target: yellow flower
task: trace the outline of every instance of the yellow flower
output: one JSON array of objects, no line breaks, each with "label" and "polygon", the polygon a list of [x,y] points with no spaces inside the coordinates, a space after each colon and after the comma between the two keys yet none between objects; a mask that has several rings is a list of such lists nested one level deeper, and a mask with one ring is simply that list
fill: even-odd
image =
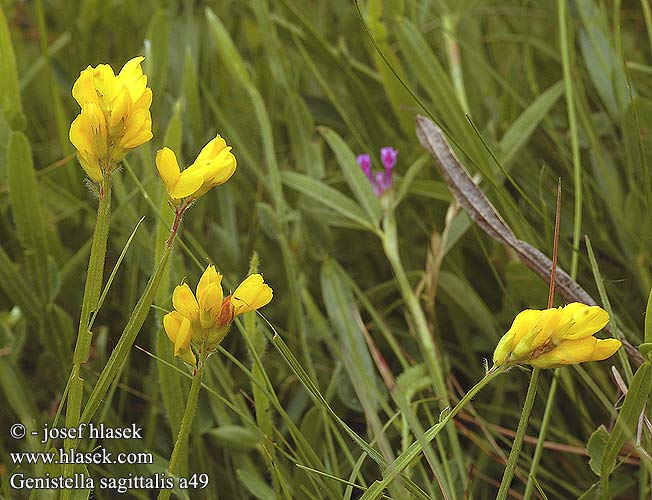
[{"label": "yellow flower", "polygon": [[234,294],[224,297],[221,285],[222,275],[216,271],[214,266],[210,265],[205,270],[197,286],[195,295],[186,283],[175,287],[172,299],[174,310],[164,316],[163,323],[168,338],[174,343],[174,356],[181,356],[186,362],[195,365],[195,358],[190,345],[203,349],[208,353],[216,349],[227,333],[234,318],[241,314],[261,308],[271,301],[273,294],[272,289],[264,282],[261,274],[251,274],[236,288]]},{"label": "yellow flower", "polygon": [[231,152],[231,148],[221,136],[217,135],[214,139],[209,142],[201,151],[193,164],[181,171],[175,153],[166,147],[158,151],[156,157],[156,166],[170,198],[175,205],[179,204],[182,199],[186,198],[194,200],[202,196],[210,189],[225,182],[232,176],[236,169],[236,158]]},{"label": "yellow flower", "polygon": [[81,107],[81,112],[71,124],[69,135],[71,141],[78,151],[80,163],[90,178],[98,183],[104,174],[109,174],[113,165],[125,157],[128,151],[152,139],[152,122],[149,110],[152,100],[152,91],[147,86],[147,78],[142,71],[141,64],[143,56],[132,59],[125,64],[117,76],[109,64],[101,64],[94,68],[90,66],[83,70],[73,86],[72,95]]},{"label": "yellow flower", "polygon": [[165,315],[163,319],[164,328],[168,337],[174,345],[174,355],[179,356],[186,362],[192,365],[196,365],[196,360],[194,354],[190,348],[190,343],[191,339],[190,334],[190,321],[176,310]]},{"label": "yellow flower", "polygon": [[518,314],[508,332],[500,339],[493,356],[494,366],[506,364],[528,364],[541,368],[548,368],[591,361],[603,360],[614,354],[622,344],[618,339],[598,339],[592,336],[608,323],[609,317],[606,311],[597,306],[590,306],[579,303],[571,303],[564,307],[541,310],[525,310]]},{"label": "yellow flower", "polygon": [[233,293],[231,300],[234,310],[234,316],[258,309],[271,301],[272,297],[272,289],[263,282],[263,278],[261,274],[252,274],[245,279],[236,289]]}]

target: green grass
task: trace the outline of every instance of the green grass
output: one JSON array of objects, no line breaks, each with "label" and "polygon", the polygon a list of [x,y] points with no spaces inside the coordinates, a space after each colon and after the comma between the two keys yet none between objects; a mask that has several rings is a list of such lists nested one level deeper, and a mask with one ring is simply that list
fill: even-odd
[{"label": "green grass", "polygon": [[[652,282],[652,138],[652,24],[647,2],[576,0],[558,12],[564,2],[371,0],[359,3],[366,28],[350,0],[261,0],[218,2],[18,2],[5,0],[0,21],[0,497],[27,498],[31,492],[10,489],[10,475],[60,475],[59,467],[14,466],[9,452],[43,450],[38,438],[11,439],[8,428],[21,421],[29,431],[65,423],[67,392],[98,201],[74,155],[67,128],[80,110],[70,94],[73,82],[85,67],[109,62],[115,69],[141,53],[153,93],[153,140],[132,152],[114,178],[103,288],[116,270],[94,323],[90,359],[80,367],[84,385],[80,411],[92,400],[95,424],[143,427],[143,440],[81,441],[81,452],[103,444],[112,452],[153,452],[154,465],[85,465],[91,477],[151,476],[166,469],[188,397],[191,373],[173,353],[160,323],[175,286],[185,279],[193,288],[208,262],[215,263],[231,290],[246,276],[253,254],[275,297],[261,312],[238,320],[218,351],[209,358],[188,447],[179,464],[180,475],[208,473],[208,486],[180,498],[337,499],[371,498],[395,465],[406,469],[383,493],[392,498],[495,499],[527,389],[529,374],[515,368],[479,393],[434,441],[427,432],[486,373],[483,363],[520,309],[546,306],[547,284],[478,227],[455,205],[437,167],[415,138],[414,118],[426,114],[445,130],[458,155],[518,238],[551,255],[557,179],[563,184],[559,262],[612,316],[612,323],[634,347],[652,339],[643,324]],[[530,493],[551,499],[602,498],[649,498],[652,492],[651,436],[645,425],[637,445],[638,415],[649,396],[650,362],[638,369],[623,350],[608,361],[561,369],[549,400],[553,370],[544,370],[511,489],[523,494],[545,412],[545,441]],[[153,161],[157,149],[168,145],[186,166],[217,132],[227,139],[239,162],[235,176],[191,206],[146,320],[123,366],[112,365],[104,398],[91,393],[162,254],[172,216]],[[385,145],[400,149],[393,193],[378,201],[354,157],[368,151],[378,169],[378,150]],[[623,404],[611,367],[634,389]],[[124,498],[150,498],[154,492],[132,488]],[[401,463],[411,445],[422,451],[413,462]],[[97,488],[91,498],[116,498],[115,491]],[[56,498],[56,492],[39,491],[32,498]],[[87,498],[82,489],[70,497]]]}]

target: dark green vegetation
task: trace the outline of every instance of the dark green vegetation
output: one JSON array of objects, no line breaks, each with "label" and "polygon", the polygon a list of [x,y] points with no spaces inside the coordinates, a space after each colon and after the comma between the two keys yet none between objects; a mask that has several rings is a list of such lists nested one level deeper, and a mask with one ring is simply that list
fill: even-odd
[{"label": "dark green vegetation", "polygon": [[[81,368],[88,397],[161,254],[171,216],[154,164],[155,150],[168,145],[189,165],[201,147],[219,131],[234,148],[239,170],[227,184],[211,191],[190,209],[155,304],[130,356],[93,420],[116,428],[136,424],[144,429],[144,439],[103,442],[111,451],[154,452],[154,465],[88,465],[92,477],[150,476],[165,469],[190,387],[188,369],[176,358],[161,328],[161,312],[169,310],[172,288],[186,277],[193,286],[208,262],[214,262],[232,288],[245,276],[254,251],[275,299],[261,311],[287,345],[273,340],[268,326],[253,314],[239,322],[209,361],[184,473],[208,472],[209,486],[188,498],[358,498],[394,459],[438,420],[441,411],[484,375],[483,363],[520,309],[546,307],[547,284],[481,231],[455,205],[433,162],[415,139],[415,114],[428,114],[447,131],[462,160],[519,238],[551,255],[557,178],[564,180],[559,262],[612,316],[634,346],[644,342],[644,314],[652,280],[652,19],[648,2],[583,0],[550,2],[460,0],[362,2],[361,9],[381,51],[410,91],[402,86],[371,43],[350,0],[185,2],[3,1],[0,30],[0,458],[4,495],[17,495],[4,480],[15,471],[8,452],[42,450],[36,437],[14,442],[7,431],[15,421],[37,430],[54,419],[69,373],[97,204],[68,141],[68,126],[79,110],[69,91],[84,67],[108,62],[116,69],[140,53],[153,91],[154,139],[131,154],[115,177],[105,283],[140,218],[145,216],[115,275],[95,322],[91,360]],[[640,404],[630,398],[618,433],[599,432],[592,442],[592,468],[585,451],[589,438],[602,424],[611,432],[620,403],[611,365],[629,387],[636,369],[622,350],[608,361],[561,369],[536,481],[549,499],[597,498],[598,472],[611,472],[609,498],[650,498],[650,472],[634,449]],[[385,493],[393,498],[444,498],[495,498],[528,383],[528,374],[515,368],[483,391]],[[368,151],[376,163],[382,145],[400,149],[394,189],[377,204],[355,162],[355,154]],[[543,372],[513,488],[522,493],[545,412],[553,371]],[[648,363],[635,381],[641,403],[650,391]],[[378,452],[368,457],[342,426],[343,421]],[[397,201],[395,238],[380,219]],[[115,491],[97,489],[94,498],[115,498]],[[147,490],[131,490],[126,497],[150,498]],[[642,446],[650,450],[650,430],[644,428]],[[588,236],[596,259],[590,262],[584,235]]]}]

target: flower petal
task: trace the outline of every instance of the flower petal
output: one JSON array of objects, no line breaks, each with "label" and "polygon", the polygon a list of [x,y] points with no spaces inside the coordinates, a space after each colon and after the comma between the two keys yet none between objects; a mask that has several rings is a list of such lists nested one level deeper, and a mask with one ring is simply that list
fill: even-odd
[{"label": "flower petal", "polygon": [[87,122],[87,119],[80,114],[75,119],[70,126],[69,137],[71,142],[79,152],[79,160],[87,175],[95,182],[100,182],[102,178],[102,173],[97,158],[94,154],[90,129]]},{"label": "flower petal", "polygon": [[516,359],[521,359],[529,356],[534,352],[543,347],[548,342],[558,326],[563,316],[561,308],[553,308],[540,311],[541,313],[531,331],[524,336],[521,340],[515,343],[513,354]]},{"label": "flower petal", "polygon": [[196,159],[195,163],[214,159],[222,149],[226,148],[226,142],[219,134],[207,144],[203,147]]},{"label": "flower petal", "polygon": [[563,339],[580,339],[594,334],[606,326],[609,320],[608,312],[597,306],[590,306],[580,303],[571,303],[563,308],[564,316],[564,320],[569,323],[569,328],[561,334]]},{"label": "flower petal", "polygon": [[73,97],[81,107],[86,102],[99,100],[95,87],[94,80],[94,69],[89,65],[86,69],[82,71],[73,85],[72,92]]},{"label": "flower petal", "polygon": [[163,316],[163,324],[166,334],[172,343],[174,344],[178,335],[179,330],[183,317],[178,311],[173,311]]},{"label": "flower petal", "polygon": [[504,363],[513,352],[518,343],[528,334],[534,329],[541,315],[541,310],[524,310],[516,316],[509,330],[503,336],[500,340],[494,352],[493,360],[495,365],[500,365]]},{"label": "flower petal", "polygon": [[527,363],[539,368],[551,368],[571,364],[581,363],[589,360],[597,344],[597,339],[591,336],[580,339],[564,341],[550,351],[537,356]]},{"label": "flower petal", "polygon": [[622,345],[621,341],[616,339],[598,339],[591,357],[588,361],[600,361],[608,358],[614,354]]},{"label": "flower petal", "polygon": [[172,300],[174,308],[183,316],[190,319],[194,319],[198,317],[198,304],[189,286],[185,283],[176,287],[175,288]]},{"label": "flower petal", "polygon": [[180,350],[182,349],[186,350],[189,349],[191,337],[190,336],[190,321],[187,317],[183,317],[180,324],[178,331],[177,336],[174,343],[174,352],[175,356],[178,355]]},{"label": "flower petal", "polygon": [[172,150],[166,147],[165,147],[157,152],[155,160],[156,166],[167,192],[169,193],[178,181],[180,175],[180,171],[176,156]]},{"label": "flower petal", "polygon": [[137,56],[126,62],[117,77],[128,90],[133,101],[137,101],[141,96],[145,90],[147,85],[147,77],[142,73],[141,63],[145,58],[142,56]]},{"label": "flower petal", "polygon": [[175,199],[179,199],[191,196],[202,186],[204,177],[201,172],[193,171],[189,171],[186,168],[181,174],[176,184],[169,192],[170,196]]},{"label": "flower petal", "polygon": [[210,176],[204,181],[210,183],[210,188],[224,183],[233,175],[236,170],[237,164],[235,156],[231,152],[231,146],[221,151],[210,166]]},{"label": "flower petal", "polygon": [[[220,286],[221,291],[221,285],[222,275],[216,271],[215,265],[211,265],[207,266],[198,283],[196,291],[196,295],[199,301],[199,297],[204,294],[206,290],[209,286],[214,284]],[[223,297],[220,297],[219,302],[221,304]]]},{"label": "flower petal", "polygon": [[236,289],[232,294],[231,303],[234,308],[234,316],[258,309],[270,302],[273,296],[273,291],[268,285],[264,283],[263,278],[261,274],[252,274],[245,279]]}]

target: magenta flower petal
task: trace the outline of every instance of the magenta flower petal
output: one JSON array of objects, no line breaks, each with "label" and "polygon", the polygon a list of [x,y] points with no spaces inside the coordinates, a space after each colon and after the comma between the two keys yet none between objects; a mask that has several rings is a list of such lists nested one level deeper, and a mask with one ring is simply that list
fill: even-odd
[{"label": "magenta flower petal", "polygon": [[388,146],[389,147],[383,147],[380,151],[381,161],[386,170],[391,170],[396,164],[399,151],[393,148]]},{"label": "magenta flower petal", "polygon": [[365,174],[372,180],[371,173],[372,165],[370,156],[367,154],[361,154],[357,156],[357,162],[362,169]]}]

